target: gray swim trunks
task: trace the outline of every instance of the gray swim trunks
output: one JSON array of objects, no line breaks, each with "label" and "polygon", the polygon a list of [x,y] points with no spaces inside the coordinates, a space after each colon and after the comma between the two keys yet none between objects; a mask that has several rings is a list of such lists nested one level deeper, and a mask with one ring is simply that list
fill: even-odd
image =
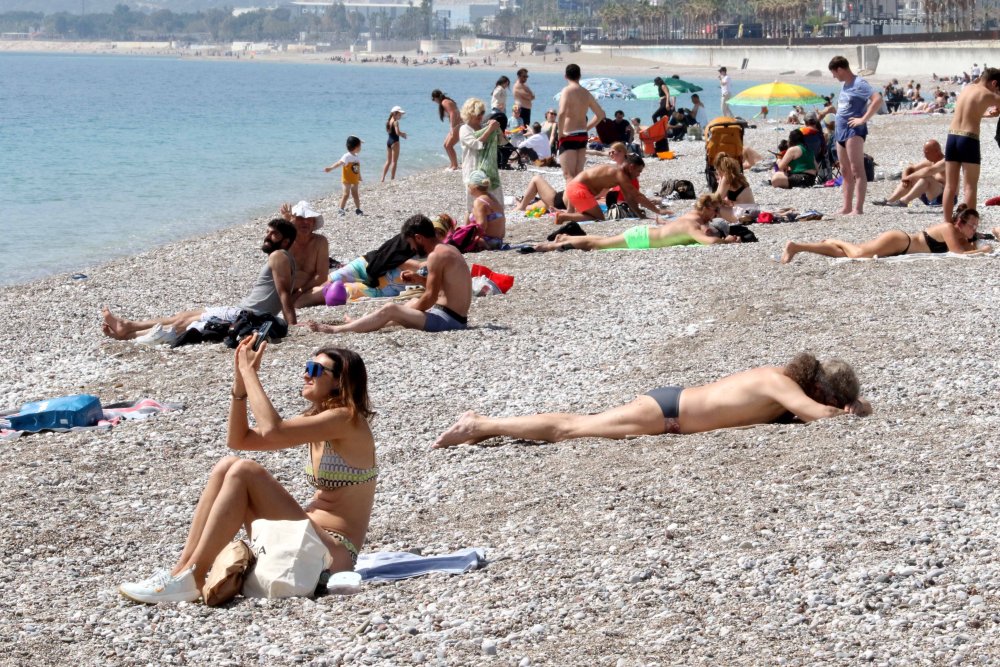
[{"label": "gray swim trunks", "polygon": [[456,313],[445,306],[435,305],[425,312],[426,319],[423,330],[427,332],[437,332],[453,330],[461,330],[467,328],[467,318]]}]

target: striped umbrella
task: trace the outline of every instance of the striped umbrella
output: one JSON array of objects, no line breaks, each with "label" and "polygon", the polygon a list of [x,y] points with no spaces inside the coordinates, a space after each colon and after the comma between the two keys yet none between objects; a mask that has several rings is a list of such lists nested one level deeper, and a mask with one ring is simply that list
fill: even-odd
[{"label": "striped umbrella", "polygon": [[[629,86],[615,79],[604,77],[596,77],[580,80],[580,85],[592,93],[596,99],[636,99]],[[559,99],[560,94],[554,96],[555,101]]]}]

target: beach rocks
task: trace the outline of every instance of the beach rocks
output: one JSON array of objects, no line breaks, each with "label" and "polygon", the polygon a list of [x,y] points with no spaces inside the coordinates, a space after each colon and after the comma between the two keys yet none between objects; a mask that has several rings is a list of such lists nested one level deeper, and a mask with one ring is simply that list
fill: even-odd
[{"label": "beach rocks", "polygon": [[[146,397],[185,403],[185,410],[99,432],[35,435],[4,443],[0,568],[4,658],[11,663],[572,665],[759,664],[869,663],[890,665],[950,664],[1000,653],[994,606],[1000,587],[996,539],[1000,362],[992,350],[1000,304],[994,259],[840,263],[807,255],[784,267],[768,260],[789,239],[866,239],[892,227],[918,231],[939,218],[916,205],[911,209],[870,208],[864,217],[754,227],[760,244],[638,252],[485,253],[468,258],[517,278],[509,295],[475,301],[469,331],[433,335],[397,330],[368,335],[329,336],[298,331],[268,349],[262,382],[281,415],[300,412],[301,364],[321,344],[347,345],[362,354],[368,366],[381,471],[367,549],[441,553],[467,546],[487,546],[488,567],[467,574],[367,585],[355,597],[240,601],[216,610],[192,603],[143,608],[119,599],[115,587],[175,561],[209,469],[223,455],[233,357],[224,347],[144,348],[101,337],[98,314],[102,303],[133,318],[239,301],[259,267],[260,221],[86,270],[90,279],[73,283],[67,276],[0,290],[7,325],[0,334],[0,394],[10,407],[45,396],[88,391],[108,402]],[[430,442],[466,409],[502,416],[544,411],[596,412],[664,384],[696,385],[756,365],[784,363],[802,348],[853,362],[876,410],[874,416],[701,434],[539,446],[499,439],[505,446],[429,451]],[[391,236],[409,211],[461,213],[466,199],[457,174],[431,173],[366,190],[366,219],[332,223],[325,231],[338,258],[357,257]],[[875,119],[868,152],[915,160],[924,136],[944,135],[944,119]],[[309,498],[302,449],[243,454],[265,465],[303,503]],[[836,211],[837,190],[775,191],[761,185],[765,175],[749,175],[759,202]],[[651,163],[641,179],[687,178],[703,189],[701,144],[678,142],[679,160]],[[553,226],[511,214],[510,241],[542,240]],[[302,318],[326,320],[368,312],[373,303],[304,311]],[[997,151],[985,150],[982,193],[1000,176]],[[503,172],[505,193],[520,194],[532,173]],[[765,128],[747,133],[751,144],[763,151],[778,135]],[[587,233],[618,233],[631,222],[586,224]],[[872,183],[868,199],[885,197],[894,183]]]}]

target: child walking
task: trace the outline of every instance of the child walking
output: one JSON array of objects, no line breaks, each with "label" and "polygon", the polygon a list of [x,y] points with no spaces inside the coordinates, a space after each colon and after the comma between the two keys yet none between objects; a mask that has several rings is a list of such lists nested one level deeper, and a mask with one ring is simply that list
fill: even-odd
[{"label": "child walking", "polygon": [[342,167],[342,175],[343,193],[340,203],[340,215],[346,215],[345,207],[349,196],[353,197],[357,215],[363,215],[360,205],[358,186],[361,180],[360,162],[358,156],[363,142],[358,137],[351,135],[346,140],[347,151],[338,161],[323,170],[328,173],[339,167]]}]

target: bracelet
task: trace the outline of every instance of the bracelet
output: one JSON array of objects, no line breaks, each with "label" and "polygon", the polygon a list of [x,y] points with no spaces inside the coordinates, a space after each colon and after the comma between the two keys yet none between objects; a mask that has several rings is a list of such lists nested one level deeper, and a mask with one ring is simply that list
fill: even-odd
[{"label": "bracelet", "polygon": [[233,400],[240,401],[246,400],[248,396],[247,395],[239,396],[237,396],[231,389],[231,395]]}]

